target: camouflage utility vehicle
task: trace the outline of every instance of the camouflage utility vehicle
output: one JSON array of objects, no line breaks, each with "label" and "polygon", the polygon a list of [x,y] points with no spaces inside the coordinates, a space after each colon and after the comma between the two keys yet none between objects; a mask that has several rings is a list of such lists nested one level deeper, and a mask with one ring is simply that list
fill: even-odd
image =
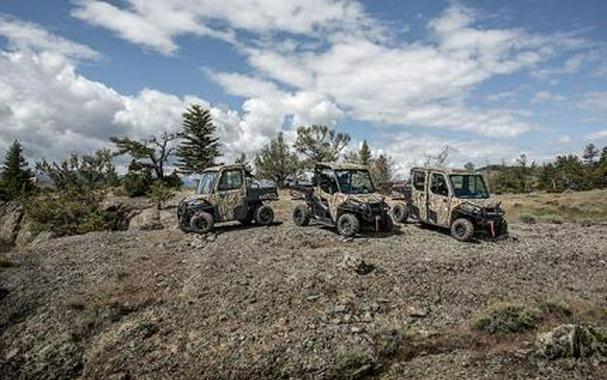
[{"label": "camouflage utility vehicle", "polygon": [[450,229],[452,236],[458,240],[465,241],[472,239],[475,234],[484,234],[493,237],[502,237],[507,235],[508,228],[500,203],[491,198],[482,175],[458,169],[418,168],[411,169],[411,177],[407,184],[393,185],[394,203],[392,213],[395,221],[401,223],[411,218],[423,223]]},{"label": "camouflage utility vehicle", "polygon": [[215,223],[236,220],[246,225],[254,220],[257,225],[270,225],[274,219],[274,211],[267,203],[278,198],[276,187],[263,187],[254,182],[254,178],[244,165],[237,164],[213,167],[206,169],[200,174],[200,178],[195,195],[181,201],[178,207],[178,220],[181,230],[203,233],[211,231]]},{"label": "camouflage utility vehicle", "polygon": [[292,188],[297,191],[305,202],[295,207],[293,211],[293,218],[295,223],[300,226],[308,225],[312,221],[318,224],[337,228],[338,233],[343,236],[350,237],[358,233],[361,227],[370,227],[377,231],[391,231],[393,224],[389,211],[389,207],[385,202],[383,197],[376,192],[369,173],[366,167],[360,165],[344,164],[318,163],[315,167],[311,185],[306,186],[298,185]]}]

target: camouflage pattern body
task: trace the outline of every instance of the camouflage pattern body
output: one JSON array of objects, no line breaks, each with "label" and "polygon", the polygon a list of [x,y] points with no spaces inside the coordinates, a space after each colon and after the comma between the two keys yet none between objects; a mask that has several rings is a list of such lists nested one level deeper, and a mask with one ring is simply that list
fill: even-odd
[{"label": "camouflage pattern body", "polygon": [[376,193],[366,194],[346,194],[338,192],[334,194],[328,194],[320,189],[316,189],[320,195],[319,198],[325,200],[328,205],[328,209],[330,216],[335,222],[339,216],[339,210],[341,206],[348,202],[351,202],[361,204],[372,204],[384,202],[384,197],[383,197]]},{"label": "camouflage pattern body", "polygon": [[[423,189],[416,189],[412,183],[411,187],[410,204],[418,210],[419,218],[422,222],[428,223],[444,227],[450,227],[458,208],[464,204],[471,204],[487,210],[493,210],[499,207],[499,202],[492,198],[458,198],[453,195],[453,191],[447,178],[450,173],[462,173],[458,171],[449,170],[416,168],[412,170],[423,171],[425,174]],[[442,175],[446,180],[448,191],[447,195],[433,193],[430,189],[430,179],[433,174]]]},{"label": "camouflage pattern body", "polygon": [[234,213],[235,209],[239,206],[244,206],[246,195],[245,189],[241,189],[219,192],[211,194],[198,194],[192,198],[200,202],[204,202],[215,207],[217,213],[216,218],[217,216],[216,222],[221,222],[230,221],[236,219]]}]

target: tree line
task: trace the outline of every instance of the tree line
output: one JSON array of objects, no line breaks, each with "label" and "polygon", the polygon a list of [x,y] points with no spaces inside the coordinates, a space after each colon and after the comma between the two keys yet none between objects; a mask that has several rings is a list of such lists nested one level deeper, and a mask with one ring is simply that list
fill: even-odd
[{"label": "tree line", "polygon": [[569,190],[576,191],[590,190],[597,188],[607,188],[607,146],[600,150],[593,144],[589,143],[584,147],[581,156],[573,154],[555,156],[555,160],[539,165],[533,161],[529,162],[525,154],[521,154],[516,160],[514,165],[491,165],[484,169],[487,175],[491,189],[497,193],[526,193],[536,191],[561,192]]}]

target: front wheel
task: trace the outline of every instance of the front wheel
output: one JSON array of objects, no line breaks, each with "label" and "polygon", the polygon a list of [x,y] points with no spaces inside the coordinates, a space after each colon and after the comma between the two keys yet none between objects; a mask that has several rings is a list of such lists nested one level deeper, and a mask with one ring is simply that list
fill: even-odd
[{"label": "front wheel", "polygon": [[273,210],[270,206],[266,205],[261,205],[255,212],[255,220],[257,224],[262,225],[269,225],[273,222],[274,218],[274,214]]},{"label": "front wheel", "polygon": [[306,226],[308,225],[310,221],[310,217],[308,209],[308,206],[304,204],[300,204],[295,207],[292,214],[295,224],[299,226]]},{"label": "front wheel", "polygon": [[472,223],[467,219],[463,218],[459,218],[454,221],[451,226],[451,235],[459,241],[469,241],[472,237],[474,233],[474,227]]},{"label": "front wheel", "polygon": [[190,227],[194,232],[201,233],[206,233],[210,232],[213,228],[214,223],[214,219],[212,215],[206,212],[197,212],[190,220]]},{"label": "front wheel", "polygon": [[338,218],[337,225],[337,229],[339,234],[345,237],[350,237],[354,236],[358,233],[360,226],[358,218],[354,215],[350,213],[344,213]]},{"label": "front wheel", "polygon": [[409,214],[408,209],[406,205],[401,203],[398,203],[393,206],[392,210],[392,214],[395,222],[400,223],[404,223],[407,221]]}]

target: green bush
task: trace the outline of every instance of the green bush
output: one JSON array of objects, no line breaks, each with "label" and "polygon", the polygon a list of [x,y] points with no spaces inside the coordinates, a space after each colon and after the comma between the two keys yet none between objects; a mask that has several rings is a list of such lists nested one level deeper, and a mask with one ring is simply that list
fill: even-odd
[{"label": "green bush", "polygon": [[125,224],[121,220],[126,216],[118,210],[107,212],[100,208],[101,194],[96,192],[88,191],[79,192],[72,191],[68,192],[46,192],[30,198],[23,206],[27,215],[33,222],[37,231],[50,231],[59,236],[82,234],[93,231],[124,229]]},{"label": "green bush", "polygon": [[165,202],[172,198],[174,194],[172,190],[166,185],[161,181],[155,181],[150,187],[149,191],[148,191],[147,195],[156,205],[159,210],[161,209]]},{"label": "green bush", "polygon": [[538,310],[527,308],[521,305],[506,303],[499,303],[488,308],[484,313],[477,317],[473,324],[475,329],[492,333],[517,333],[526,331],[535,328],[540,318]]},{"label": "green bush", "polygon": [[153,181],[151,174],[147,171],[129,171],[123,180],[123,185],[126,192],[129,197],[144,196],[149,191]]},{"label": "green bush", "polygon": [[530,214],[526,213],[527,214],[522,214],[520,217],[521,222],[528,224],[535,224],[537,220],[536,221],[536,217]]}]

